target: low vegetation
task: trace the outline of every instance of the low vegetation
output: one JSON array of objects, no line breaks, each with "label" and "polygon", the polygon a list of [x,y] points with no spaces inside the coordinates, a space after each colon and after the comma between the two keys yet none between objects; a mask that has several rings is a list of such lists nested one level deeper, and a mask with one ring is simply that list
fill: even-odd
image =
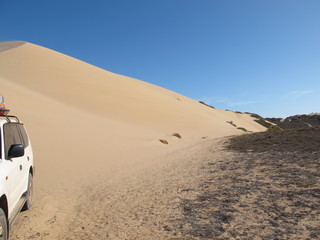
[{"label": "low vegetation", "polygon": [[249,135],[242,135],[231,139],[229,149],[234,150],[245,152],[249,151],[260,152],[274,151],[283,152],[316,152],[320,151],[320,127],[315,127],[313,128],[309,128],[287,129],[276,131],[270,131],[254,133]]},{"label": "low vegetation", "polygon": [[265,127],[269,130],[278,130],[282,129],[280,127],[265,120],[264,118],[257,114],[250,114],[251,117],[256,118],[258,119],[254,120],[256,122]]},{"label": "low vegetation", "polygon": [[227,121],[227,123],[228,123],[234,127],[235,127],[239,130],[241,130],[245,132],[251,132],[246,129],[242,127],[236,127],[238,126],[234,123],[232,122],[234,121]]},{"label": "low vegetation", "polygon": [[235,127],[236,127],[238,126],[234,123],[232,122],[234,121],[228,121],[226,122]]},{"label": "low vegetation", "polygon": [[291,116],[284,119],[280,118],[266,118],[268,121],[278,125],[279,127],[283,129],[292,128],[311,127],[320,127],[320,114],[318,113],[319,114],[313,113],[315,114],[306,114]]},{"label": "low vegetation", "polygon": [[174,133],[171,135],[180,139],[183,137],[178,133]]},{"label": "low vegetation", "polygon": [[187,236],[191,239],[304,239],[320,239],[320,133],[320,127],[316,128],[306,128],[275,131],[269,131],[243,135],[232,138],[225,143],[226,152],[217,159],[215,154],[200,170],[207,172],[207,176],[197,190],[197,198],[182,200],[182,210],[185,217],[181,220],[185,226],[191,226],[186,230],[182,230],[182,235]]},{"label": "low vegetation", "polygon": [[164,139],[159,139],[160,142],[164,144],[168,144],[168,141]]},{"label": "low vegetation", "polygon": [[245,132],[250,132],[248,130],[242,127],[238,127],[236,128]]},{"label": "low vegetation", "polygon": [[216,108],[212,106],[205,103],[206,102],[200,101],[198,102],[208,107],[215,109]]}]

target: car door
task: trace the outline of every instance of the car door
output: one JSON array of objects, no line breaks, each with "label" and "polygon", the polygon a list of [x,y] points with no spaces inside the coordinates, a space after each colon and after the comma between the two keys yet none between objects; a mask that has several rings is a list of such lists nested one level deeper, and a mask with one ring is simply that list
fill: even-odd
[{"label": "car door", "polygon": [[23,169],[23,162],[25,156],[11,159],[8,158],[8,153],[10,148],[12,144],[23,144],[20,135],[18,128],[18,124],[12,124],[4,124],[4,137],[5,155],[6,163],[8,171],[9,195],[10,207],[14,208],[18,202],[22,194],[25,187]]},{"label": "car door", "polygon": [[24,148],[24,155],[22,158],[22,168],[21,172],[23,176],[22,183],[22,190],[21,188],[22,193],[26,192],[28,187],[29,173],[30,168],[31,164],[30,159],[33,159],[33,155],[31,145],[27,134],[23,124],[18,123],[17,126],[18,129],[21,142],[23,144]]}]

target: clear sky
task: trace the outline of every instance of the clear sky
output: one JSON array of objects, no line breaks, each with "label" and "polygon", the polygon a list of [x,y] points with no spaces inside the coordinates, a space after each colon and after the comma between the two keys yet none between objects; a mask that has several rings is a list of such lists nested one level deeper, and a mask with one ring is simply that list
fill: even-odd
[{"label": "clear sky", "polygon": [[112,72],[132,77],[167,88],[196,100],[200,100],[220,109],[257,113],[265,117],[284,117],[297,114],[320,112],[320,0],[101,0],[0,0],[0,42],[21,40],[33,43],[64,53]]}]

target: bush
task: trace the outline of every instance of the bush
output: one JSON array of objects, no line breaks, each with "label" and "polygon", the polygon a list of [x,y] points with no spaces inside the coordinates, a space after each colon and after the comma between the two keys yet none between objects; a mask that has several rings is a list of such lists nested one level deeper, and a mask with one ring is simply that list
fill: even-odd
[{"label": "bush", "polygon": [[180,139],[183,137],[178,133],[173,133],[172,136],[174,136]]},{"label": "bush", "polygon": [[256,118],[258,119],[254,120],[256,122],[265,127],[269,130],[280,130],[282,129],[278,126],[266,121],[264,118],[257,114],[250,114],[251,117]]},{"label": "bush", "polygon": [[205,103],[206,102],[200,101],[198,102],[208,107],[215,109],[216,108],[212,106]]},{"label": "bush", "polygon": [[232,125],[232,126],[237,127],[236,124],[233,123],[233,121],[228,121],[226,122]]},{"label": "bush", "polygon": [[245,132],[250,132],[248,130],[242,127],[240,127],[236,128]]},{"label": "bush", "polygon": [[159,139],[160,142],[164,144],[168,144],[168,141],[164,139]]}]

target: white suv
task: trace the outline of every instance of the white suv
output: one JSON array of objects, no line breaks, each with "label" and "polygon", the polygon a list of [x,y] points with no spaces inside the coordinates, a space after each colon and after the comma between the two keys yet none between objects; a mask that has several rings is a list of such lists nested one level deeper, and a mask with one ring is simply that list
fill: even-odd
[{"label": "white suv", "polygon": [[7,110],[0,108],[0,240],[7,240],[9,235],[9,227],[17,215],[22,210],[26,210],[30,208],[32,203],[33,183],[34,168],[33,163],[33,154],[31,144],[23,123],[21,123],[17,117],[13,116],[5,115]]}]

